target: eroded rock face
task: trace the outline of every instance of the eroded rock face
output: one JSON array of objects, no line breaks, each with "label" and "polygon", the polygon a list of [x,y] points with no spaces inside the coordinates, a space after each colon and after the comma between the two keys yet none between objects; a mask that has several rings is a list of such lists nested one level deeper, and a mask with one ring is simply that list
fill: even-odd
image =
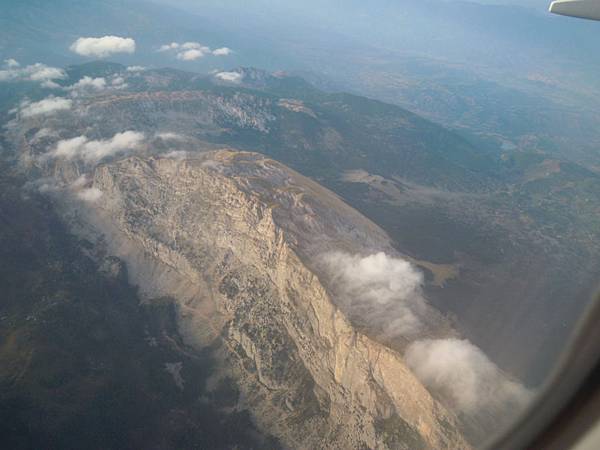
[{"label": "eroded rock face", "polygon": [[386,234],[319,185],[260,155],[222,150],[186,159],[155,157],[131,157],[95,168],[90,188],[102,192],[73,216],[72,224],[115,257],[125,260],[130,281],[138,285],[147,301],[166,296],[173,298],[178,310],[180,331],[189,345],[199,351],[208,346],[218,351],[221,369],[214,376],[215,387],[225,379],[236,384],[241,393],[234,408],[249,408],[258,424],[292,448],[469,448],[458,429],[455,417],[439,404],[407,368],[399,353],[356,330],[336,306],[314,268],[318,253],[335,247],[357,252],[364,248],[390,249]]}]

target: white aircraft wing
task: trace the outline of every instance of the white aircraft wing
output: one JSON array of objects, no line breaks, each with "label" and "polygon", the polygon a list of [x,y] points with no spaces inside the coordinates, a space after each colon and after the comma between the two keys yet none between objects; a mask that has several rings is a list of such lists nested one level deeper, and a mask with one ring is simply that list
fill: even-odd
[{"label": "white aircraft wing", "polygon": [[557,0],[552,2],[549,9],[551,13],[594,20],[600,20],[600,0]]}]

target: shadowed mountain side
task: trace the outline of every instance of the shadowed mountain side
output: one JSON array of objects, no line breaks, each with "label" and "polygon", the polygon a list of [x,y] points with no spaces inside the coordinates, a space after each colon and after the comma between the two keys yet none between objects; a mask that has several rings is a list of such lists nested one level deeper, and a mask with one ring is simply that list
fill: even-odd
[{"label": "shadowed mountain side", "polygon": [[209,384],[222,344],[215,341],[202,352],[193,353],[182,340],[177,328],[177,308],[171,300],[165,298],[150,304],[141,304],[136,289],[128,284],[126,267],[120,260],[107,256],[99,260],[90,259],[91,244],[71,234],[48,199],[21,187],[25,180],[9,176],[10,169],[3,164],[0,179],[0,284],[3,290],[0,308],[0,447],[18,450],[35,448],[58,449],[84,447],[92,449],[119,448],[210,448],[281,449],[276,439],[263,435],[256,429],[247,410],[234,409],[240,391],[232,380]]}]

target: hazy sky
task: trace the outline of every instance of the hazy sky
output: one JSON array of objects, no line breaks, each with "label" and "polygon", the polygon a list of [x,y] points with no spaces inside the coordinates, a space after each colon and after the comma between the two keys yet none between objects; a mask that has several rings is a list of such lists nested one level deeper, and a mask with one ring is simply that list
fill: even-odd
[{"label": "hazy sky", "polygon": [[477,3],[486,4],[516,5],[523,6],[531,7],[537,9],[545,9],[547,10],[552,0],[476,0]]}]

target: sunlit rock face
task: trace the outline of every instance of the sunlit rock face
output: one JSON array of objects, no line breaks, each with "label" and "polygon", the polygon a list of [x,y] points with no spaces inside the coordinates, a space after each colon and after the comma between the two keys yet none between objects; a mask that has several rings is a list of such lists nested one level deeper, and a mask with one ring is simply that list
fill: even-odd
[{"label": "sunlit rock face", "polygon": [[126,262],[131,283],[137,284],[147,302],[168,297],[177,305],[179,329],[193,352],[211,348],[220,361],[211,382],[216,386],[226,378],[241,391],[233,408],[248,408],[259,426],[278,437],[285,446],[296,448],[468,448],[453,414],[435,400],[405,364],[400,353],[355,328],[319,277],[320,256],[335,249],[357,252],[375,248],[392,251],[383,232],[328,191],[278,163],[256,154],[222,150],[184,159],[179,157],[131,157],[95,168],[85,189],[93,189],[95,195],[65,204],[65,212],[77,230],[106,252]]}]

